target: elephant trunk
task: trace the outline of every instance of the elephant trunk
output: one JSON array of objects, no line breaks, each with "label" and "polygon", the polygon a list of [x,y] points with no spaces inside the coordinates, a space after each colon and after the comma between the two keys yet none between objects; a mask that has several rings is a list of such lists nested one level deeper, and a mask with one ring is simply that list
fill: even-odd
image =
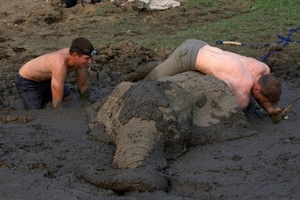
[{"label": "elephant trunk", "polygon": [[134,117],[130,119],[127,123],[119,127],[116,131],[118,134],[116,139],[117,147],[114,159],[114,164],[119,168],[130,168],[132,169],[144,166],[152,167],[157,170],[161,170],[167,166],[167,162],[164,156],[164,137],[163,133],[159,132],[156,127],[154,121],[150,120],[143,120]]}]

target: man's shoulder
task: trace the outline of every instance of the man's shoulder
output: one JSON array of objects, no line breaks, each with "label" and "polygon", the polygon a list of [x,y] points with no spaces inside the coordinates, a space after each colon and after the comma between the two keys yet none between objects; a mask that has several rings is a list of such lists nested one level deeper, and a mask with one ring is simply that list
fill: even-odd
[{"label": "man's shoulder", "polygon": [[55,55],[63,53],[69,53],[69,48],[65,48],[61,49],[54,51],[49,52],[44,54],[38,57],[53,55]]},{"label": "man's shoulder", "polygon": [[68,51],[61,49],[63,50],[61,50],[48,54],[46,58],[45,59],[45,63],[44,63],[47,67],[48,69],[52,71],[52,72],[57,70],[61,70],[65,68],[66,68],[65,60],[69,54],[67,53]]},{"label": "man's shoulder", "polygon": [[65,49],[61,49],[57,51],[50,53],[44,55],[49,59],[53,61],[59,61],[61,58],[62,60],[69,55],[69,48],[63,48]]},{"label": "man's shoulder", "polygon": [[64,48],[62,49],[61,49],[53,53],[69,53],[69,49],[71,48]]}]

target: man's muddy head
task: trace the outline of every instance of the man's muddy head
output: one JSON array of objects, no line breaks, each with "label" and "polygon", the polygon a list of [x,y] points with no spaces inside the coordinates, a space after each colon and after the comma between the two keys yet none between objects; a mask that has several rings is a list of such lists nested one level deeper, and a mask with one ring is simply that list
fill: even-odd
[{"label": "man's muddy head", "polygon": [[83,55],[91,56],[96,55],[100,52],[99,51],[95,49],[89,40],[83,37],[79,37],[73,40],[69,51],[70,53],[71,54],[75,52],[80,54]]},{"label": "man's muddy head", "polygon": [[261,87],[261,93],[264,97],[268,99],[272,105],[276,105],[280,99],[281,94],[282,92],[282,88],[280,83],[276,77],[270,74],[266,75],[263,75],[258,81],[258,83]]}]

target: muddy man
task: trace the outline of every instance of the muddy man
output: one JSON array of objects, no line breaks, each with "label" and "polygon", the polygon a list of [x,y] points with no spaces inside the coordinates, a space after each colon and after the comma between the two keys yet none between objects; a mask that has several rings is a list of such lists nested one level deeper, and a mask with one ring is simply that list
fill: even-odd
[{"label": "muddy man", "polygon": [[79,94],[81,98],[87,98],[89,97],[87,81],[85,71],[86,66],[90,63],[93,55],[98,53],[88,39],[82,37],[78,37],[72,41],[71,47],[62,49],[58,51],[42,55],[26,63],[21,67],[17,76],[17,87],[21,94],[24,105],[26,109],[41,109],[44,104],[52,100],[53,106],[55,108],[59,107],[62,101],[70,100],[71,94],[67,87],[64,84],[65,78],[70,72],[75,71],[76,75]]},{"label": "muddy man", "polygon": [[211,75],[223,81],[228,85],[236,99],[240,107],[244,109],[248,106],[251,94],[267,113],[271,116],[275,115],[281,111],[281,109],[276,107],[281,95],[282,90],[281,85],[276,77],[270,74],[270,68],[265,64],[253,58],[247,57],[230,52],[211,46],[204,41],[193,39],[189,39],[182,44],[162,63],[156,67],[147,75],[145,79],[150,80],[156,80],[164,76],[169,76],[188,71],[196,70],[204,74]]}]

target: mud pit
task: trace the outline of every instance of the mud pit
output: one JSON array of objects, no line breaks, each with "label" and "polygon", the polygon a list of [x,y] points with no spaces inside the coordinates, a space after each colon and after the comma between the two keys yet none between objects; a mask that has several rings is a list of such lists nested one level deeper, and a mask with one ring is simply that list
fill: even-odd
[{"label": "mud pit", "polygon": [[[205,144],[188,146],[184,153],[168,160],[167,165],[161,172],[169,178],[168,191],[140,192],[115,192],[111,190],[99,188],[84,181],[82,174],[91,168],[104,173],[112,169],[116,147],[109,136],[105,142],[100,142],[91,136],[90,122],[86,115],[86,109],[95,103],[104,104],[111,93],[120,82],[121,78],[138,69],[140,65],[159,62],[172,52],[172,48],[167,48],[160,51],[144,47],[133,41],[133,36],[121,38],[119,34],[130,34],[110,29],[110,34],[99,36],[93,25],[85,22],[98,20],[91,17],[94,10],[93,6],[79,7],[63,12],[64,19],[51,7],[41,1],[24,0],[17,4],[12,1],[10,5],[1,2],[1,37],[0,44],[1,58],[0,106],[1,110],[0,135],[0,199],[7,199],[267,199],[296,199],[300,196],[299,189],[299,173],[300,167],[299,150],[299,114],[300,106],[298,102],[288,113],[289,119],[275,125],[255,103],[246,111],[247,123],[258,133],[248,137]],[[67,82],[73,92],[74,100],[65,104],[58,110],[48,108],[38,111],[24,111],[14,85],[14,77],[20,65],[36,56],[68,45],[75,35],[84,35],[84,31],[89,30],[88,38],[99,46],[101,53],[87,70],[90,80],[91,102],[80,102],[76,93],[73,74],[69,76]],[[274,54],[267,60],[276,75],[283,82],[283,93],[279,106],[284,107],[299,95],[299,52],[291,52],[287,50]],[[245,54],[258,58],[266,52],[262,49],[250,50]],[[113,35],[121,42],[111,45],[106,41]],[[118,8],[109,7],[110,17],[119,14]],[[156,13],[156,18],[170,16],[174,17],[171,12]],[[228,17],[226,13],[216,12],[217,16]],[[205,16],[206,19],[213,20],[216,16]],[[242,49],[224,47],[238,52]],[[111,6],[109,3],[96,6]]]},{"label": "mud pit", "polygon": [[[222,81],[210,76],[206,76],[196,72],[188,72],[169,77],[163,77],[158,82],[148,81],[141,81],[135,84],[128,82],[123,82],[118,85],[103,105],[96,104],[88,109],[87,115],[90,120],[91,136],[101,141],[115,144],[117,148],[114,157],[114,166],[119,169],[140,169],[136,170],[112,170],[111,175],[108,171],[85,174],[84,179],[100,187],[121,191],[137,190],[141,191],[168,190],[168,176],[160,173],[167,168],[169,160],[175,160],[186,152],[189,147],[204,145],[246,137],[256,134],[250,127],[243,112],[239,107],[227,85]],[[128,174],[128,171],[135,173],[136,179],[132,178],[128,181],[123,174]],[[112,141],[102,140],[108,138],[112,137]],[[117,176],[116,180],[110,178]]]}]

